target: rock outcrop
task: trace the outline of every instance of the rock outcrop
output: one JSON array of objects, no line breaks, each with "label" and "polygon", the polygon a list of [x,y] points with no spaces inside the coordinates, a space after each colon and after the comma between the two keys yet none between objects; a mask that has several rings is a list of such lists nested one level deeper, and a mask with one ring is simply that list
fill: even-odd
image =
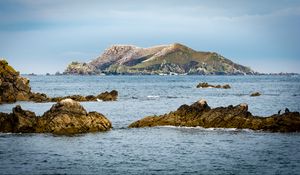
[{"label": "rock outcrop", "polygon": [[237,64],[214,52],[204,52],[196,51],[188,47],[178,43],[155,46],[147,48],[142,48],[131,45],[114,45],[107,49],[97,58],[87,63],[72,62],[65,70],[64,74],[77,74],[82,75],[99,74],[103,73],[108,74],[190,74],[213,75],[234,75],[255,74],[257,73],[247,67]]},{"label": "rock outcrop", "polygon": [[228,84],[222,85],[211,85],[206,82],[201,82],[203,83],[200,83],[195,87],[200,88],[218,88],[229,89],[232,87]]},{"label": "rock outcrop", "polygon": [[104,92],[99,94],[95,96],[93,95],[83,96],[79,95],[75,95],[60,97],[48,97],[45,93],[40,93],[32,92],[29,83],[28,79],[20,76],[18,72],[13,69],[5,60],[0,60],[0,103],[13,103],[17,101],[23,101],[46,102],[58,102],[64,99],[70,98],[77,101],[100,101],[98,100],[107,101],[113,101],[117,100],[118,93],[115,89],[110,92]]},{"label": "rock outcrop", "polygon": [[191,105],[184,105],[180,106],[177,110],[168,114],[157,116],[152,116],[146,117],[133,123],[129,125],[130,128],[147,127],[170,125],[175,126],[181,126],[194,127],[198,126],[206,128],[233,128],[244,129],[261,130],[275,132],[296,132],[300,131],[300,116],[299,112],[289,112],[279,115],[274,115],[267,117],[263,117],[253,116],[248,110],[248,104],[241,104],[236,106],[220,107],[211,109],[208,105],[205,100],[201,100]]},{"label": "rock outcrop", "polygon": [[[43,102],[56,102],[60,101],[64,99],[68,99],[69,98],[74,100],[77,101],[81,102],[86,101],[100,101],[98,100],[105,101],[116,101],[118,96],[118,92],[116,90],[112,90],[111,92],[106,91],[106,92],[101,93],[95,96],[93,95],[84,96],[78,95],[74,95],[62,97],[57,97],[51,98],[49,97],[45,98]],[[38,97],[37,99],[39,99]]]},{"label": "rock outcrop", "polygon": [[0,113],[0,132],[25,133],[42,133],[65,134],[74,134],[91,132],[104,131],[110,130],[112,126],[110,121],[102,114],[95,112],[88,112],[77,102],[71,99],[65,99],[53,105],[50,110],[46,112],[41,116],[36,116],[32,111],[23,110],[20,106],[16,106],[11,114]]},{"label": "rock outcrop", "polygon": [[251,97],[260,96],[262,94],[258,92],[254,92],[250,94]]},{"label": "rock outcrop", "polygon": [[21,77],[17,71],[16,71],[9,65],[8,64],[6,60],[0,60],[0,103],[10,103],[18,101],[24,101],[29,100],[31,93],[31,89],[29,85],[29,81],[27,78]]}]

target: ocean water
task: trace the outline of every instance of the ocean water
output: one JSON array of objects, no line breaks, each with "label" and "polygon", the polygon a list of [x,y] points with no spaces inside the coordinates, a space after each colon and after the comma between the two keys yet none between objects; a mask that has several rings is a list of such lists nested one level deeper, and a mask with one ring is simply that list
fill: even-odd
[{"label": "ocean water", "polygon": [[[211,107],[234,105],[241,103],[247,103],[252,114],[262,116],[267,116],[288,108],[292,111],[300,111],[300,76],[295,76],[28,76],[33,91],[45,93],[51,97],[77,94],[84,95],[95,95],[101,92],[116,89],[119,93],[118,101],[112,102],[84,102],[80,103],[89,111],[96,111],[104,114],[113,123],[113,129],[107,132],[82,134],[73,136],[58,136],[50,134],[22,134],[0,133],[0,174],[130,174],[300,174],[300,133],[273,133],[245,130],[230,129],[167,127],[163,127],[128,129],[127,126],[132,122],[149,115],[159,115],[175,110],[182,104],[190,104],[200,99],[206,99]],[[16,104],[20,104],[23,109],[34,111],[37,115],[41,115],[51,107],[53,103],[16,102],[18,103],[0,105],[0,112],[10,112]],[[211,84],[230,84],[232,89],[199,89],[195,86],[200,82],[207,82]],[[258,90],[262,95],[258,97],[250,97],[249,94]]]}]

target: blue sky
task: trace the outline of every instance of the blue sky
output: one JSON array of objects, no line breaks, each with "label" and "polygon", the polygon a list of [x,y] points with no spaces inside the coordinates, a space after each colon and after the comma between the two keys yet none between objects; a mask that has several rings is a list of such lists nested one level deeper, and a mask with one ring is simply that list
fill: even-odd
[{"label": "blue sky", "polygon": [[230,1],[212,0],[208,1],[194,0],[185,0],[179,1],[173,0],[143,1],[131,0],[89,1],[67,0],[63,1],[55,0],[0,0],[0,57],[5,58],[18,70],[22,73],[41,73],[63,71],[69,62],[76,60],[81,61],[88,61],[100,55],[104,49],[114,44],[131,44],[143,47],[178,42],[200,51],[214,51],[238,63],[248,66],[259,72],[300,72],[300,0],[290,0],[275,1],[267,0],[253,0],[249,1],[235,0]]}]

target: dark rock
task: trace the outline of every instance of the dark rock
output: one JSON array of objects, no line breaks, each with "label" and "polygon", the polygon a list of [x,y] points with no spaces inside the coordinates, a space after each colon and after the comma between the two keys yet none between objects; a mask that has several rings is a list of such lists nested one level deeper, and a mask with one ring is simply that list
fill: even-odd
[{"label": "dark rock", "polygon": [[133,123],[128,126],[131,128],[148,127],[169,125],[176,126],[181,126],[194,127],[198,126],[206,128],[234,128],[243,129],[262,130],[274,132],[293,132],[300,131],[300,116],[299,112],[293,112],[285,113],[281,115],[273,115],[269,117],[261,117],[253,116],[248,110],[248,105],[244,103],[236,106],[220,107],[211,109],[207,104],[205,100],[201,100],[191,105],[184,105],[180,106],[177,110],[168,114],[157,116],[152,116],[146,117]]},{"label": "dark rock", "polygon": [[38,102],[47,102],[51,100],[47,97],[47,95],[43,93],[31,93],[29,100],[31,101]]},{"label": "dark rock", "polygon": [[262,95],[258,92],[253,92],[253,93],[249,95],[252,97],[258,96]]},{"label": "dark rock", "polygon": [[55,104],[46,112],[40,117],[35,115],[33,112],[24,110],[19,106],[16,106],[11,114],[0,113],[0,132],[27,133],[43,133],[66,134],[73,134],[90,132],[105,131],[109,130],[112,126],[110,121],[103,115],[99,113],[95,112],[88,112],[77,102],[71,99],[65,99]]},{"label": "dark rock", "polygon": [[285,113],[289,113],[290,112],[288,108],[285,108]]},{"label": "dark rock", "polygon": [[104,101],[114,101],[116,100],[118,96],[118,92],[115,90],[110,91],[112,92],[107,92],[107,91],[98,95],[97,98]]},{"label": "dark rock", "polygon": [[12,132],[16,133],[23,132],[23,133],[34,132],[35,130],[37,117],[36,117],[35,113],[34,113],[30,111],[24,110],[18,105],[14,108],[13,107],[13,112],[10,114],[0,113],[0,132]]},{"label": "dark rock", "polygon": [[231,88],[229,84],[221,85],[211,85],[206,82],[201,82],[203,83],[200,83],[195,87],[200,88],[217,88],[230,89]]},{"label": "dark rock", "polygon": [[37,118],[34,112],[28,111],[29,110],[24,110],[20,107],[22,106],[17,105],[14,109],[13,107],[13,132],[31,133],[35,131],[36,124]]},{"label": "dark rock", "polygon": [[15,71],[10,65],[9,66],[6,60],[0,60],[0,102],[5,103],[12,103],[16,101],[23,101],[28,100],[30,95],[29,96],[30,92],[31,89],[29,85],[29,80],[23,77],[19,76],[19,72]]}]

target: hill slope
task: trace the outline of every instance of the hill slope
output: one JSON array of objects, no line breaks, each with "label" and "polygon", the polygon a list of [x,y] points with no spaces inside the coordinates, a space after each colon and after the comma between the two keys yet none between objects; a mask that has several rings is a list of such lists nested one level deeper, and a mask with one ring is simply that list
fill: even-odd
[{"label": "hill slope", "polygon": [[65,71],[64,74],[97,74],[101,73],[112,74],[194,74],[209,75],[213,74],[220,75],[231,75],[250,74],[254,74],[255,72],[249,68],[235,63],[216,53],[210,52],[202,52],[196,51],[181,44],[175,43],[173,44],[156,46],[148,48],[142,48],[130,45],[114,45],[104,51],[102,55],[88,63],[84,63],[72,62]]}]

